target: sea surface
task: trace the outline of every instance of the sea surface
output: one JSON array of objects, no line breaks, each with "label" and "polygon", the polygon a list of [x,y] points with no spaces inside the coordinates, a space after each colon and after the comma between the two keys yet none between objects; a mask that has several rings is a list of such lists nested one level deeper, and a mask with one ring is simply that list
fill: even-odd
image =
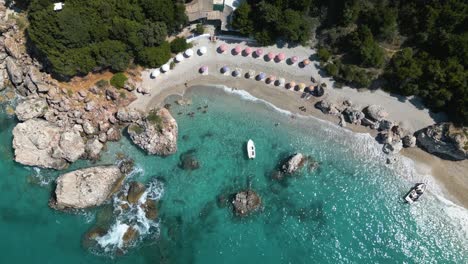
[{"label": "sea surface", "polygon": [[[148,223],[142,215],[122,215],[112,210],[115,200],[100,208],[69,213],[59,212],[48,208],[48,203],[58,172],[22,166],[13,161],[12,130],[17,121],[2,112],[0,118],[0,263],[225,263],[468,263],[468,211],[454,205],[430,189],[419,202],[411,206],[403,203],[401,198],[416,181],[427,181],[426,176],[415,175],[414,164],[403,158],[391,166],[386,165],[380,146],[368,135],[352,133],[329,123],[306,117],[291,118],[290,114],[275,108],[241,91],[208,87],[194,87],[185,96],[192,99],[192,105],[180,106],[174,103],[175,97],[167,98],[172,113],[179,125],[178,153],[168,157],[148,156],[131,143],[126,135],[118,143],[110,143],[97,164],[113,164],[122,154],[134,160],[136,167],[126,182],[134,180],[149,184],[148,197],[158,198],[159,217],[157,222]],[[235,192],[251,188],[261,196],[262,206],[260,210],[245,218],[236,217],[229,203],[224,200]],[[318,162],[319,166],[316,170],[305,168],[298,174],[279,181],[272,178],[273,173],[284,159],[298,151]],[[92,247],[84,243],[85,234],[103,218],[110,223],[109,231]],[[122,233],[127,227],[123,222],[131,218],[142,234],[137,242],[127,248],[122,248]],[[200,168],[193,170],[183,170],[180,165],[181,159],[189,155],[199,161]],[[247,139],[254,139],[258,157],[254,160],[246,159],[245,146]],[[69,170],[95,165],[87,161],[79,161],[71,166]]]}]

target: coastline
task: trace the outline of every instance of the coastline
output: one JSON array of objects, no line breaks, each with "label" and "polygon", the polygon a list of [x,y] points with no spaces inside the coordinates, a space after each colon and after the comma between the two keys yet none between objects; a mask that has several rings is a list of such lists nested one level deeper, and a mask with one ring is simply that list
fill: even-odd
[{"label": "coastline", "polygon": [[[129,106],[142,111],[146,111],[157,106],[161,106],[165,99],[171,95],[183,95],[188,88],[199,86],[224,86],[246,91],[255,97],[266,101],[281,109],[285,110],[297,115],[310,116],[336,124],[339,122],[339,117],[324,114],[313,106],[323,98],[337,102],[347,99],[352,101],[355,105],[363,107],[373,103],[381,104],[389,113],[389,119],[393,120],[413,132],[437,122],[433,119],[444,119],[443,115],[435,115],[426,109],[421,109],[417,103],[405,101],[381,91],[360,91],[348,87],[344,87],[339,89],[333,88],[333,80],[320,77],[318,68],[314,61],[304,68],[284,63],[266,62],[261,58],[254,59],[239,55],[221,54],[216,52],[217,45],[202,39],[194,45],[194,49],[201,45],[207,45],[209,52],[203,56],[196,56],[177,64],[173,70],[159,76],[156,80],[150,77],[151,69],[143,71],[141,86],[150,93],[146,95],[138,94],[137,99]],[[453,161],[443,160],[426,152],[419,147],[404,149],[399,154],[412,160],[416,166],[415,170],[424,174],[430,174],[438,184],[444,196],[467,209],[468,207],[468,182],[463,177],[463,172],[468,170],[468,161]],[[312,97],[308,100],[300,98],[300,93],[252,79],[246,79],[243,75],[250,69],[260,72],[285,78],[286,82],[291,81],[310,83],[311,76],[327,84],[327,93],[321,98]],[[311,48],[297,47],[292,49],[271,47],[267,50],[275,49],[282,52],[298,55],[307,58],[311,57]],[[359,133],[368,133],[374,138],[378,132],[366,127],[347,123],[345,129]],[[232,70],[238,68],[242,70],[242,77],[234,77],[220,73],[219,69],[225,65],[230,66]],[[204,65],[209,66],[209,75],[199,75],[198,68]],[[299,106],[305,106],[308,111],[304,112],[299,110]]]}]

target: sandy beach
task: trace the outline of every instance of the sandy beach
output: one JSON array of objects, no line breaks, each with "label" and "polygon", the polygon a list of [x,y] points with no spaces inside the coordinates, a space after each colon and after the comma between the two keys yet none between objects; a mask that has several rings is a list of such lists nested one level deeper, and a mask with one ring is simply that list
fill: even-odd
[{"label": "sandy beach", "polygon": [[[194,43],[194,56],[176,64],[173,70],[163,74],[154,79],[150,77],[151,68],[142,72],[142,86],[150,93],[146,95],[138,94],[138,99],[129,106],[144,111],[161,105],[165,98],[170,95],[177,94],[183,95],[188,87],[205,86],[209,85],[218,86],[222,85],[235,89],[242,89],[254,96],[269,102],[277,107],[295,114],[311,116],[337,124],[339,120],[337,116],[326,115],[314,107],[315,103],[325,98],[332,101],[339,102],[350,99],[354,105],[362,108],[371,104],[382,105],[389,114],[388,119],[393,120],[412,132],[445,119],[443,114],[432,114],[415,99],[404,100],[400,97],[394,96],[380,90],[372,91],[359,91],[350,87],[332,88],[334,83],[332,79],[321,77],[317,60],[303,68],[296,64],[289,64],[285,61],[281,62],[265,61],[263,57],[253,58],[252,56],[234,55],[230,52],[237,44],[246,47],[244,43],[228,43],[229,49],[223,54],[218,53],[216,49],[222,42],[212,43],[207,39],[201,39]],[[442,160],[418,148],[403,149],[400,154],[409,158],[415,163],[417,172],[423,175],[432,175],[434,181],[440,188],[445,197],[458,204],[468,208],[468,182],[463,175],[468,169],[468,160],[458,162]],[[273,75],[277,78],[285,78],[287,83],[291,81],[312,85],[311,77],[320,82],[327,84],[326,95],[320,98],[301,99],[301,93],[290,90],[260,81],[245,78],[244,74],[250,70],[254,70],[257,74],[263,72],[268,76]],[[277,54],[282,51],[287,57],[296,56],[301,60],[314,58],[315,50],[304,47],[286,48],[268,47],[263,49],[265,54],[271,52]],[[372,136],[376,136],[376,131],[362,126],[347,124],[346,129],[361,133],[368,133]],[[226,65],[232,70],[239,69],[242,73],[240,77],[235,77],[220,73],[220,68]],[[207,47],[207,53],[202,56],[196,52],[201,45]],[[198,70],[203,66],[207,66],[210,72],[206,75],[200,74]],[[302,106],[306,107],[307,111],[303,112],[298,109]]]}]

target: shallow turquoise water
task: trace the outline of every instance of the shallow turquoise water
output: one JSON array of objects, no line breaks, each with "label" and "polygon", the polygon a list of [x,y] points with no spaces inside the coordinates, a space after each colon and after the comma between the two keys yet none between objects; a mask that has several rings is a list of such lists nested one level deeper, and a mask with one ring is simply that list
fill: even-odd
[{"label": "shallow turquoise water", "polygon": [[[134,159],[138,168],[131,179],[147,182],[157,177],[164,185],[164,191],[160,204],[160,235],[143,237],[143,241],[122,256],[96,255],[81,245],[83,234],[93,226],[99,209],[73,214],[57,212],[48,208],[47,203],[57,172],[27,168],[12,162],[11,133],[15,121],[1,114],[0,181],[0,262],[29,263],[68,263],[468,263],[466,223],[453,214],[453,206],[443,203],[433,194],[426,195],[419,204],[411,207],[401,203],[400,198],[412,184],[403,178],[413,170],[404,162],[390,168],[384,165],[384,158],[374,140],[367,136],[353,134],[318,120],[306,118],[291,119],[287,114],[277,112],[265,104],[229,95],[220,89],[196,87],[187,96],[194,100],[191,106],[172,106],[171,110],[179,125],[179,153],[166,158],[145,155],[126,139],[109,145],[99,164],[113,163],[117,153],[122,152]],[[262,197],[263,209],[248,218],[240,219],[234,216],[230,207],[218,203],[218,195],[227,195],[247,187],[249,183]],[[321,164],[315,172],[304,171],[299,175],[282,182],[271,180],[271,173],[285,157],[298,151],[311,156]],[[202,166],[197,170],[185,171],[178,167],[180,154],[192,150]],[[256,142],[257,159],[250,161],[245,158],[244,145],[250,137]],[[90,166],[86,161],[80,161],[69,169]],[[196,108],[205,105],[209,106],[206,115]],[[193,119],[185,114],[192,111],[196,113]]]}]

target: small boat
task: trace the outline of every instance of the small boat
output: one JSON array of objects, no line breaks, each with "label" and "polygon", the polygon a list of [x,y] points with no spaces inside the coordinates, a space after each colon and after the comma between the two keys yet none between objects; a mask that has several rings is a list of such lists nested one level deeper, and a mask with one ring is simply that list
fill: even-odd
[{"label": "small boat", "polygon": [[247,150],[248,158],[250,159],[254,159],[256,156],[255,146],[253,141],[250,138],[247,143]]},{"label": "small boat", "polygon": [[426,188],[426,184],[424,183],[417,183],[416,185],[412,187],[410,191],[405,195],[404,199],[408,204],[412,204],[412,203],[417,201],[422,195],[425,192]]}]

